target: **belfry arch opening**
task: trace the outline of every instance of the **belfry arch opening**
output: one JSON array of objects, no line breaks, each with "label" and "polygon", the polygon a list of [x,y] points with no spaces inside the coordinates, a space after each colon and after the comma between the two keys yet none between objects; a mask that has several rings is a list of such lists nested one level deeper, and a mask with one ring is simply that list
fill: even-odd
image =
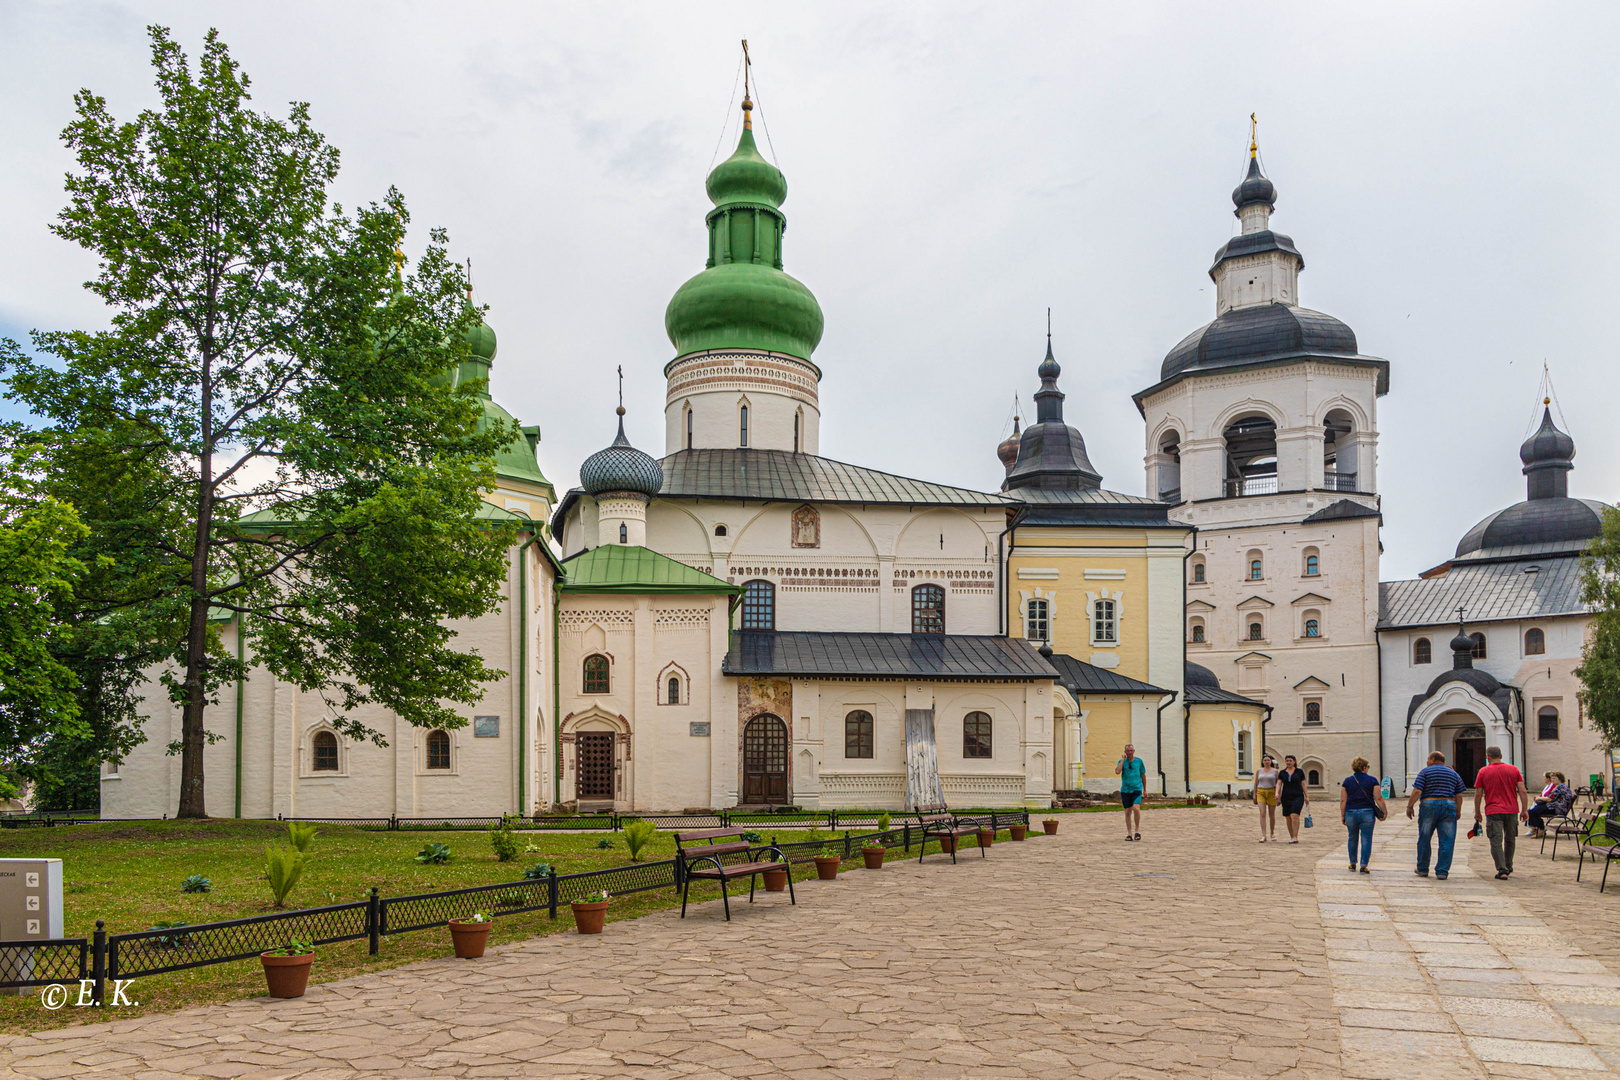
[{"label": "belfry arch opening", "polygon": [[1261,414],[1250,414],[1234,420],[1223,432],[1226,453],[1225,476],[1225,497],[1231,497],[1276,493],[1279,489],[1276,426],[1271,418]]},{"label": "belfry arch opening", "polygon": [[1173,504],[1181,502],[1181,477],[1180,448],[1181,436],[1177,430],[1171,429],[1161,435],[1158,448],[1159,457],[1158,468],[1158,498],[1162,501]]},{"label": "belfry arch opening", "polygon": [[1358,472],[1355,445],[1350,438],[1355,429],[1353,418],[1346,410],[1336,409],[1329,412],[1324,419],[1324,489],[1332,491],[1358,491]]}]

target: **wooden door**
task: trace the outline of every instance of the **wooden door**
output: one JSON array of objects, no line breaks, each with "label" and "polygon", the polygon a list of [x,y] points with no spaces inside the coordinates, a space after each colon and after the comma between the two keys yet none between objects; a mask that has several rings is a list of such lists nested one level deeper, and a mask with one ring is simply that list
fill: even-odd
[{"label": "wooden door", "polygon": [[1481,738],[1460,738],[1455,741],[1456,760],[1455,768],[1469,788],[1474,787],[1477,774],[1485,763],[1485,740]]},{"label": "wooden door", "polygon": [[610,732],[580,732],[576,738],[578,760],[576,798],[583,800],[601,800],[614,798],[614,735]]},{"label": "wooden door", "polygon": [[784,722],[773,716],[760,716],[750,721],[745,728],[743,754],[743,802],[749,804],[785,804],[788,800],[788,734]]}]

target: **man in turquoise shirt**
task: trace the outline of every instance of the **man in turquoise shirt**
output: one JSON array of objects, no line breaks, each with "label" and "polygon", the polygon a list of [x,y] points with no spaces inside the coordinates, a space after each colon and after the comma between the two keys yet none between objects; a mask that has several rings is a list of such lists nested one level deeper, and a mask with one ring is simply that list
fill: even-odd
[{"label": "man in turquoise shirt", "polygon": [[1124,755],[1116,764],[1115,773],[1121,777],[1121,789],[1120,796],[1126,821],[1126,841],[1140,841],[1140,808],[1144,790],[1146,773],[1144,761],[1135,756],[1134,744],[1127,744],[1124,748]]}]

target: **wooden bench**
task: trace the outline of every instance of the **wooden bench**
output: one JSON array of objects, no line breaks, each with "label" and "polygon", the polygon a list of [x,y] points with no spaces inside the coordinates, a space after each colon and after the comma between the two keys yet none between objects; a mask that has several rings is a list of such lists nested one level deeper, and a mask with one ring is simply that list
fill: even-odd
[{"label": "wooden bench", "polygon": [[[953,841],[949,846],[953,864],[957,861],[957,853],[962,837],[977,837],[981,827],[989,827],[974,818],[953,816],[946,804],[934,804],[916,807],[916,811],[922,831],[922,840],[919,846],[919,862],[921,862],[930,838],[940,839],[944,848],[944,838],[949,837]],[[988,857],[981,842],[981,857]]]},{"label": "wooden bench", "polygon": [[1620,810],[1620,798],[1612,798],[1610,804],[1609,811],[1603,819],[1603,831],[1601,835],[1595,833],[1592,840],[1581,843],[1579,850],[1580,858],[1577,873],[1578,882],[1587,856],[1591,855],[1594,859],[1603,858],[1605,866],[1599,893],[1604,890],[1610,863],[1620,859],[1620,819],[1616,818]]},{"label": "wooden bench", "polygon": [[[786,871],[790,902],[796,905],[791,876],[791,864],[781,849],[774,845],[754,847],[741,828],[675,832],[678,862],[682,871],[682,900],[681,919],[685,916],[688,889],[693,879],[717,880],[721,887],[726,920],[730,920],[727,881],[746,876],[750,879],[749,902],[753,902],[758,874],[778,868]],[[742,861],[724,862],[725,856],[742,855]],[[778,859],[763,862],[760,857],[774,852]]]}]

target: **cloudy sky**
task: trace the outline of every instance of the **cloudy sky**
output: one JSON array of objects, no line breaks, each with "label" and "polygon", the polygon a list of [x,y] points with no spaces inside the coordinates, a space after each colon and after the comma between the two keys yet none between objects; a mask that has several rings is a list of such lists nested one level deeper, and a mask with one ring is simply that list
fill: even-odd
[{"label": "cloudy sky", "polygon": [[316,123],[344,153],[336,198],[352,204],[399,185],[411,205],[418,247],[431,226],[446,226],[500,337],[493,392],[514,414],[545,429],[540,462],[559,489],[577,483],[578,462],[613,436],[614,367],[625,366],[632,441],[661,453],[665,303],[703,263],[704,173],[734,142],[738,38],[750,39],[769,141],[760,140],[788,177],[786,268],[814,290],[825,312],[822,450],[827,456],[928,479],[993,490],[1015,393],[1029,403],[1050,305],[1068,408],[1109,488],[1140,494],[1144,434],[1129,394],[1154,383],[1164,352],[1214,314],[1209,256],[1236,229],[1229,196],[1244,167],[1249,112],[1259,112],[1262,158],[1280,193],[1275,223],[1306,255],[1301,301],[1349,322],[1365,352],[1389,359],[1393,378],[1379,415],[1386,579],[1410,575],[1443,559],[1476,519],[1524,496],[1515,450],[1534,420],[1544,361],[1580,451],[1571,493],[1614,501],[1620,481],[1614,324],[1620,285],[1620,9],[1612,5],[1302,4],[758,4],[88,3],[9,0],[0,7],[0,336],[102,323],[87,256],[47,233],[70,161],[58,138],[81,86],[103,95],[120,118],[154,102],[143,25],[166,23],[192,54],[215,25],[254,80],[257,107],[284,113],[288,100],[310,101]]}]

